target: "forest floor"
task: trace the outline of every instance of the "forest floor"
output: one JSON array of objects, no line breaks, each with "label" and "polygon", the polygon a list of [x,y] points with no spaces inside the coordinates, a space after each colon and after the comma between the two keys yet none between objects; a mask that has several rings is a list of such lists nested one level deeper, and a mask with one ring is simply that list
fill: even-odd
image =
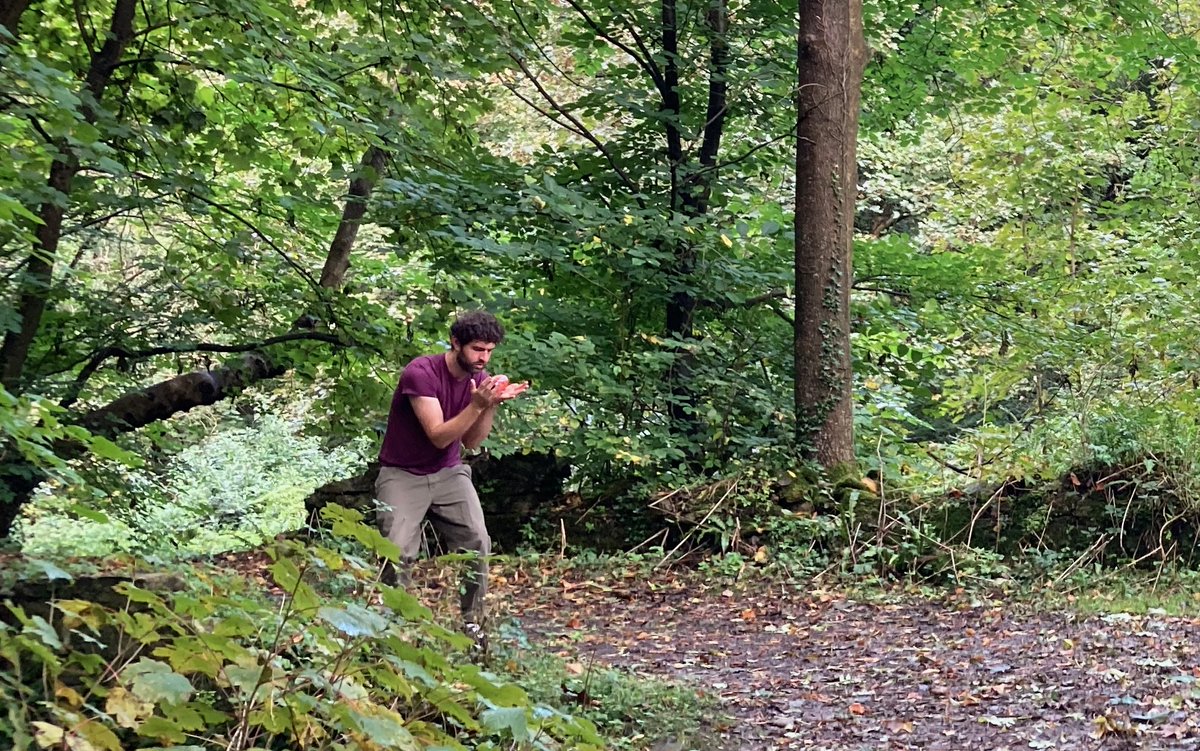
[{"label": "forest floor", "polygon": [[749,578],[736,583],[714,581],[695,572],[610,571],[604,574],[525,572],[519,569],[495,575],[490,600],[497,615],[517,618],[530,637],[577,665],[601,665],[690,686],[717,697],[727,717],[715,721],[708,742],[659,742],[660,749],[713,748],[725,751],[917,749],[949,751],[1023,749],[1200,749],[1200,620],[1166,615],[1084,615],[1068,611],[1044,612],[1029,606],[955,592],[938,599],[907,596],[854,599],[838,593]]}]

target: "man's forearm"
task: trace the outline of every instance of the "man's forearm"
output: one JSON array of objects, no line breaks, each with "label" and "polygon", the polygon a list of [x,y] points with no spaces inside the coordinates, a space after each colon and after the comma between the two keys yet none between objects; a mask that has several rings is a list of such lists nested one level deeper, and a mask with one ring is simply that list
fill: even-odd
[{"label": "man's forearm", "polygon": [[477,406],[472,402],[457,415],[453,418],[442,423],[429,432],[429,439],[437,448],[445,448],[461,438],[466,446],[467,437],[476,423],[489,411]]},{"label": "man's forearm", "polygon": [[482,414],[477,418],[463,436],[463,444],[467,449],[477,449],[488,436],[492,428],[496,409],[495,405],[484,410]]}]

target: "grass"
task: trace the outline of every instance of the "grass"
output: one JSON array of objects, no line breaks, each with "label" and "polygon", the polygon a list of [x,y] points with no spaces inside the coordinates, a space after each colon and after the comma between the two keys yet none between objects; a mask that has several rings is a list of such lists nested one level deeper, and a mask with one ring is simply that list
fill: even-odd
[{"label": "grass", "polygon": [[1038,609],[1051,610],[1067,609],[1083,615],[1098,615],[1114,613],[1128,613],[1138,615],[1200,616],[1200,572],[1183,569],[1131,570],[1127,568],[1107,570],[1100,569],[1077,572],[1059,584],[1031,590],[1028,597],[1029,603]]}]

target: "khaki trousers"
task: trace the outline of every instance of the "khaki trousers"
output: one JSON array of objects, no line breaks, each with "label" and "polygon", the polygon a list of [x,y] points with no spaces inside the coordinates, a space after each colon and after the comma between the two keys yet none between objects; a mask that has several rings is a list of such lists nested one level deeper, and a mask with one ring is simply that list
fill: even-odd
[{"label": "khaki trousers", "polygon": [[481,622],[484,614],[484,599],[486,594],[490,541],[479,499],[472,482],[471,467],[459,464],[428,475],[416,475],[394,467],[381,467],[376,483],[376,495],[382,506],[378,518],[379,530],[401,549],[403,564],[401,570],[403,581],[407,583],[409,569],[420,553],[424,518],[428,516],[452,552],[474,552],[479,555],[469,566],[461,581],[461,606],[464,619],[469,622]]}]

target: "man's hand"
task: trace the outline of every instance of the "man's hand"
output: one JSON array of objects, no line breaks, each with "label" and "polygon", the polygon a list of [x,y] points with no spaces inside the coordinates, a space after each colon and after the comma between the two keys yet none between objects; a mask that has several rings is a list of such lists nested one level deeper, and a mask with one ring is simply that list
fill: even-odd
[{"label": "man's hand", "polygon": [[506,401],[515,398],[525,391],[530,387],[528,381],[519,383],[505,383],[501,391],[500,401]]},{"label": "man's hand", "polygon": [[528,389],[528,382],[513,384],[504,376],[490,376],[477,385],[471,380],[471,395],[473,403],[478,407],[485,410],[493,408],[502,402],[514,398]]},{"label": "man's hand", "polygon": [[463,436],[463,445],[469,449],[478,448],[490,433],[496,409],[500,403],[517,397],[529,388],[529,382],[510,383],[506,376],[491,376],[478,384],[471,380],[471,403],[481,412]]}]

